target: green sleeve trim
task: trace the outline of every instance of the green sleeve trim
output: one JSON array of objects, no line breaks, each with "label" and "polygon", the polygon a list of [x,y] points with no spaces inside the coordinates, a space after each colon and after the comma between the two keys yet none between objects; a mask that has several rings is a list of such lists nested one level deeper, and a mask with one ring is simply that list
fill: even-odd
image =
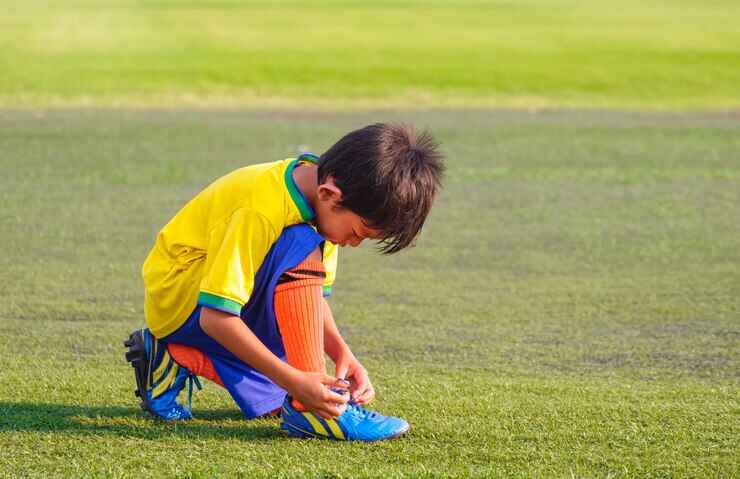
[{"label": "green sleeve trim", "polygon": [[326,297],[330,296],[332,293],[332,286],[330,285],[324,285],[323,288],[323,296]]},{"label": "green sleeve trim", "polygon": [[298,164],[300,160],[296,159],[289,164],[285,171],[285,183],[292,199],[299,211],[303,220],[307,222],[313,220],[315,213],[308,203],[304,195],[298,188],[293,179],[292,174],[294,169]]},{"label": "green sleeve trim", "polygon": [[198,298],[198,305],[204,306],[233,314],[239,316],[243,305],[236,301],[209,293],[200,291]]}]

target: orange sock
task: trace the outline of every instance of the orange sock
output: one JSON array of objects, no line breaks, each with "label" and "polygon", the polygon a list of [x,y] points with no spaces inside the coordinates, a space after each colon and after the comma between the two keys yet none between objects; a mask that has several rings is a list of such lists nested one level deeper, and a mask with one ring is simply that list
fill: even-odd
[{"label": "orange sock", "polygon": [[[298,369],[309,372],[325,372],[323,317],[323,299],[322,288],[325,276],[325,270],[322,262],[313,260],[304,260],[300,265],[282,275],[275,289],[274,304],[275,314],[289,364]],[[294,399],[293,406],[302,411],[306,409]]]},{"label": "orange sock", "polygon": [[186,368],[196,375],[210,380],[218,384],[223,387],[224,385],[221,379],[210,360],[203,352],[196,348],[180,344],[167,344],[167,350],[174,360],[181,366]]}]

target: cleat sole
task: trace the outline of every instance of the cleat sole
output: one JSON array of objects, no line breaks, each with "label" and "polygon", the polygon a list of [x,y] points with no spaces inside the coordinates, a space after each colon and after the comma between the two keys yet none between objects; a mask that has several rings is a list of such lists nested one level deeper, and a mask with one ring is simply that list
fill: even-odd
[{"label": "cleat sole", "polygon": [[[313,433],[304,430],[287,423],[282,423],[280,426],[281,429],[287,432],[289,436],[295,438],[308,439],[313,438],[334,441],[339,441],[344,442],[342,440]],[[366,442],[378,442],[397,439],[405,435],[410,429],[409,425],[407,427],[390,436],[384,438],[371,441],[363,441]],[[354,442],[357,440],[350,440],[346,442]]]},{"label": "cleat sole", "polygon": [[125,354],[126,361],[134,368],[137,388],[134,392],[135,396],[141,398],[140,406],[143,411],[151,412],[146,400],[146,387],[147,379],[145,347],[143,334],[141,330],[133,332],[129,337],[128,340],[124,341],[124,345],[128,350]]},{"label": "cleat sole", "polygon": [[289,436],[296,438],[320,438],[329,439],[325,437],[313,434],[309,432],[295,427],[287,423],[283,423],[280,427],[281,429],[286,431]]},{"label": "cleat sole", "polygon": [[[150,362],[147,357],[145,339],[145,330],[137,330],[130,335],[123,343],[127,350],[125,354],[126,361],[130,363],[135,372],[136,388],[134,395],[140,399],[140,404],[141,409],[157,419],[169,422],[174,421],[191,419],[192,416],[188,408],[183,408],[176,403],[173,404],[182,410],[171,416],[172,411],[161,413],[156,412],[148,398],[147,389],[151,382],[150,377]],[[196,379],[196,387],[201,387]]]}]

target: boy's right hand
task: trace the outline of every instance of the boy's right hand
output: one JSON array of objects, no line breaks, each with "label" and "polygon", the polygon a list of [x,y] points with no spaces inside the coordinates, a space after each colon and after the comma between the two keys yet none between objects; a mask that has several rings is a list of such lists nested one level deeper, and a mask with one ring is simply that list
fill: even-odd
[{"label": "boy's right hand", "polygon": [[[307,409],[325,419],[333,419],[343,413],[350,398],[347,382],[323,373],[316,373],[299,371],[293,379],[289,392],[290,395]],[[332,388],[342,390],[344,394],[339,394],[329,389]]]}]

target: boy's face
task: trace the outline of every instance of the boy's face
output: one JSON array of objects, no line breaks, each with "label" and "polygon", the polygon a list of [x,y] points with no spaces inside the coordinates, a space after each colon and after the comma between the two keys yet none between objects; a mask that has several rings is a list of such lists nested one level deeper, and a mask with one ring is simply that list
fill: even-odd
[{"label": "boy's face", "polygon": [[381,232],[365,225],[363,218],[348,209],[338,206],[342,196],[341,190],[336,186],[331,178],[327,178],[326,182],[318,186],[317,194],[316,215],[316,226],[319,233],[327,240],[340,246],[349,246],[356,247],[365,239],[381,239]]}]

